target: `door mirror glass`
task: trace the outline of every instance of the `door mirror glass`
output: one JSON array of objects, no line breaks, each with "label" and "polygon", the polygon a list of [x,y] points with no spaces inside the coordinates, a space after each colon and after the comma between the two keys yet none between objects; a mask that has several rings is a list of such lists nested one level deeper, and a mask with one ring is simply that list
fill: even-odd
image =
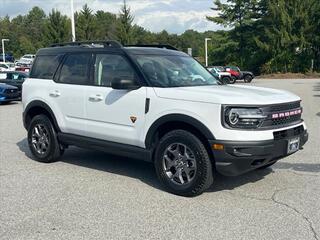
[{"label": "door mirror glass", "polygon": [[131,79],[126,79],[114,78],[111,83],[111,87],[114,89],[121,90],[135,90],[141,87],[133,80]]}]

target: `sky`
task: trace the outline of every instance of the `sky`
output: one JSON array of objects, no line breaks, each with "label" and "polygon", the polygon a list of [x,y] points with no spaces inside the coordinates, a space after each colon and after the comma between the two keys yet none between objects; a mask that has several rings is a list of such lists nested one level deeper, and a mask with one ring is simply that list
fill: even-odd
[{"label": "sky", "polygon": [[[179,34],[184,32],[185,30],[192,29],[202,32],[208,30],[213,30],[222,29],[224,28],[206,20],[206,16],[213,16],[217,13],[210,9],[213,5],[213,0],[127,0],[127,3],[130,7],[135,18],[134,22],[143,27],[154,32],[159,32],[165,29],[169,32]],[[41,8],[47,13],[51,11],[54,8],[65,14],[70,15],[70,0],[0,0],[0,17],[7,15],[14,17],[20,14],[26,14],[33,6],[37,6]],[[118,13],[120,8],[123,3],[123,0],[74,0],[74,4],[75,10],[80,10],[86,2],[93,11],[101,10]]]}]

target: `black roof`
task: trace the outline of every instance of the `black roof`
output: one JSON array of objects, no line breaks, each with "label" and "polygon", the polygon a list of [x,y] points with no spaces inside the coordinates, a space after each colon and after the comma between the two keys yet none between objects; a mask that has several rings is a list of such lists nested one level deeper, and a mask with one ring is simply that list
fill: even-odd
[{"label": "black roof", "polygon": [[68,43],[54,44],[47,48],[40,49],[37,53],[37,55],[54,55],[67,53],[84,52],[98,53],[99,52],[109,52],[118,53],[125,52],[131,55],[168,55],[189,56],[184,53],[179,51],[173,47],[169,45],[141,45],[123,46],[119,43],[115,41],[93,41],[91,42],[80,42]]}]

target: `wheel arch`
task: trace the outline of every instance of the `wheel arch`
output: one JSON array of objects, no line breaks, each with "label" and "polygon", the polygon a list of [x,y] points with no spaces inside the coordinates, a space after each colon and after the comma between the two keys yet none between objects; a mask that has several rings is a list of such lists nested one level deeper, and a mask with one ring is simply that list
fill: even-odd
[{"label": "wheel arch", "polygon": [[145,145],[147,149],[151,149],[156,141],[158,138],[158,140],[166,133],[172,130],[179,129],[186,130],[194,134],[200,138],[200,140],[205,141],[206,145],[208,145],[208,140],[215,139],[214,135],[212,133],[203,123],[196,119],[187,115],[181,114],[170,114],[163,116],[158,119],[152,124],[147,133],[145,140]]},{"label": "wheel arch", "polygon": [[49,118],[53,125],[56,131],[60,132],[60,129],[54,114],[50,107],[45,103],[42,101],[38,100],[34,100],[27,105],[23,113],[23,123],[25,128],[28,129],[32,119],[36,116],[42,114],[46,115]]}]

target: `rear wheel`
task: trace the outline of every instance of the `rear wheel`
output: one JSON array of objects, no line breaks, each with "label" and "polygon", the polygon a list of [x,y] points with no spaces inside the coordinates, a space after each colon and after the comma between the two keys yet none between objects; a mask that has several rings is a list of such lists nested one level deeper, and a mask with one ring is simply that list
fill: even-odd
[{"label": "rear wheel", "polygon": [[213,184],[213,171],[210,158],[206,149],[203,144],[195,135],[183,130],[175,130],[166,134],[160,141],[155,153],[155,168],[160,181],[168,191],[178,195],[189,197],[199,195]]},{"label": "rear wheel", "polygon": [[247,83],[251,83],[253,79],[254,78],[250,75],[247,75],[244,77],[244,81]]},{"label": "rear wheel", "polygon": [[223,84],[230,84],[231,80],[232,81],[231,77],[225,76],[226,77],[222,77],[222,80]]},{"label": "rear wheel", "polygon": [[230,80],[230,84],[235,84],[237,79],[235,76],[232,76]]},{"label": "rear wheel", "polygon": [[53,126],[51,122],[46,115],[36,115],[32,120],[29,126],[28,131],[28,144],[31,151],[36,160],[40,162],[48,163],[56,161],[63,153],[63,149],[58,142],[57,135]]}]

